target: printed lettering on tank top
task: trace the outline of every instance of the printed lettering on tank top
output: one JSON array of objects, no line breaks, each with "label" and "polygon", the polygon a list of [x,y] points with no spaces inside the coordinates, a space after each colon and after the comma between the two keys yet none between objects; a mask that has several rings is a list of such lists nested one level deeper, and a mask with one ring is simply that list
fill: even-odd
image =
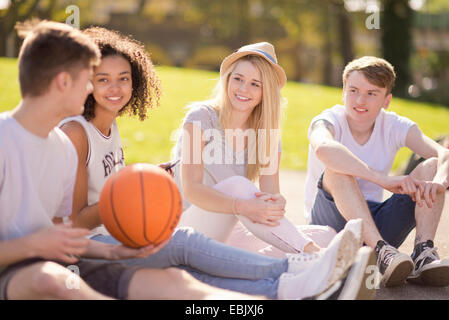
[{"label": "printed lettering on tank top", "polygon": [[103,162],[104,170],[104,176],[105,178],[110,175],[113,171],[114,168],[118,165],[124,165],[124,153],[122,148],[120,148],[119,154],[117,158],[112,150],[111,152],[110,152],[105,155],[102,161]]}]

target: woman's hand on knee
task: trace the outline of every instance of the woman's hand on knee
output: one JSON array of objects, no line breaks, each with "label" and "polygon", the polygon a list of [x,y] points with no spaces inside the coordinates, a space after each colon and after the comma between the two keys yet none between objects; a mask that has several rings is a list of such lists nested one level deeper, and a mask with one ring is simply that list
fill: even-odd
[{"label": "woman's hand on knee", "polygon": [[284,206],[283,204],[262,200],[264,199],[255,198],[246,200],[242,199],[238,199],[236,203],[237,214],[245,216],[255,223],[259,223],[271,226],[277,226],[281,223],[278,222],[283,218],[285,214]]},{"label": "woman's hand on knee", "polygon": [[265,201],[269,201],[273,203],[282,204],[284,207],[284,211],[285,209],[286,203],[286,199],[280,194],[272,194],[264,192],[256,192],[255,195],[258,198]]}]

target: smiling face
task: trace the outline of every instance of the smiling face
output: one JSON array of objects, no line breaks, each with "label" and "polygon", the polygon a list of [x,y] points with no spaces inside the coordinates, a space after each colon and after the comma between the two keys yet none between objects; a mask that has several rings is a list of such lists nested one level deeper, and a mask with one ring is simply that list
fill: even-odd
[{"label": "smiling face", "polygon": [[95,68],[93,80],[93,96],[95,100],[95,108],[102,108],[112,112],[117,113],[126,105],[131,98],[132,94],[132,84],[131,65],[123,56],[108,56],[103,58],[100,65],[96,68]]},{"label": "smiling face", "polygon": [[234,70],[229,77],[227,92],[228,96],[234,111],[242,112],[250,114],[255,107],[262,101],[262,81],[260,71],[249,61],[243,60],[238,62]]},{"label": "smiling face", "polygon": [[358,71],[352,71],[347,78],[343,93],[343,101],[345,106],[347,118],[349,124],[366,125],[371,126],[375,121],[382,108],[388,108],[392,95],[387,93],[387,89],[379,87],[369,82],[362,72]]}]

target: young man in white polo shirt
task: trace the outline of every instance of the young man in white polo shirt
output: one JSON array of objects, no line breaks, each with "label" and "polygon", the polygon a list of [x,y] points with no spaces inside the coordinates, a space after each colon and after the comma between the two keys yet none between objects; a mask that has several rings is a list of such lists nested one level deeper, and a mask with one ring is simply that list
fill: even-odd
[{"label": "young man in white polo shirt", "polygon": [[[392,98],[391,92],[396,77],[393,66],[385,60],[374,57],[364,57],[348,63],[343,74],[343,105],[337,105],[324,111],[313,119],[309,129],[309,151],[305,209],[306,217],[312,224],[329,225],[337,231],[341,230],[349,219],[363,218],[364,242],[377,251],[379,271],[383,274],[382,282],[387,286],[395,286],[403,284],[407,278],[417,283],[438,286],[449,286],[449,260],[440,260],[433,243],[444,203],[445,191],[449,184],[449,151],[423,134],[413,121],[386,110]],[[427,159],[408,176],[388,176],[397,151],[404,146]],[[411,258],[397,250],[409,233],[416,226],[415,248]],[[383,202],[383,189],[394,193],[389,199]]]}]

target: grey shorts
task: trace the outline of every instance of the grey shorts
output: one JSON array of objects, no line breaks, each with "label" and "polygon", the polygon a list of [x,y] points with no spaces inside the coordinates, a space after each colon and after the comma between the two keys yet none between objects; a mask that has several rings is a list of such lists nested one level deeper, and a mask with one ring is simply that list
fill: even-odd
[{"label": "grey shorts", "polygon": [[[118,299],[126,299],[128,295],[128,290],[131,279],[136,271],[142,268],[141,266],[130,266],[117,262],[108,262],[104,263],[90,260],[80,260],[78,263],[70,265],[59,262],[52,261],[64,267],[75,266],[78,268],[80,277],[93,289],[107,296]],[[7,300],[7,290],[10,280],[22,269],[37,263],[47,262],[47,260],[36,258],[32,258],[16,263],[5,268],[0,274],[0,300]]]}]

